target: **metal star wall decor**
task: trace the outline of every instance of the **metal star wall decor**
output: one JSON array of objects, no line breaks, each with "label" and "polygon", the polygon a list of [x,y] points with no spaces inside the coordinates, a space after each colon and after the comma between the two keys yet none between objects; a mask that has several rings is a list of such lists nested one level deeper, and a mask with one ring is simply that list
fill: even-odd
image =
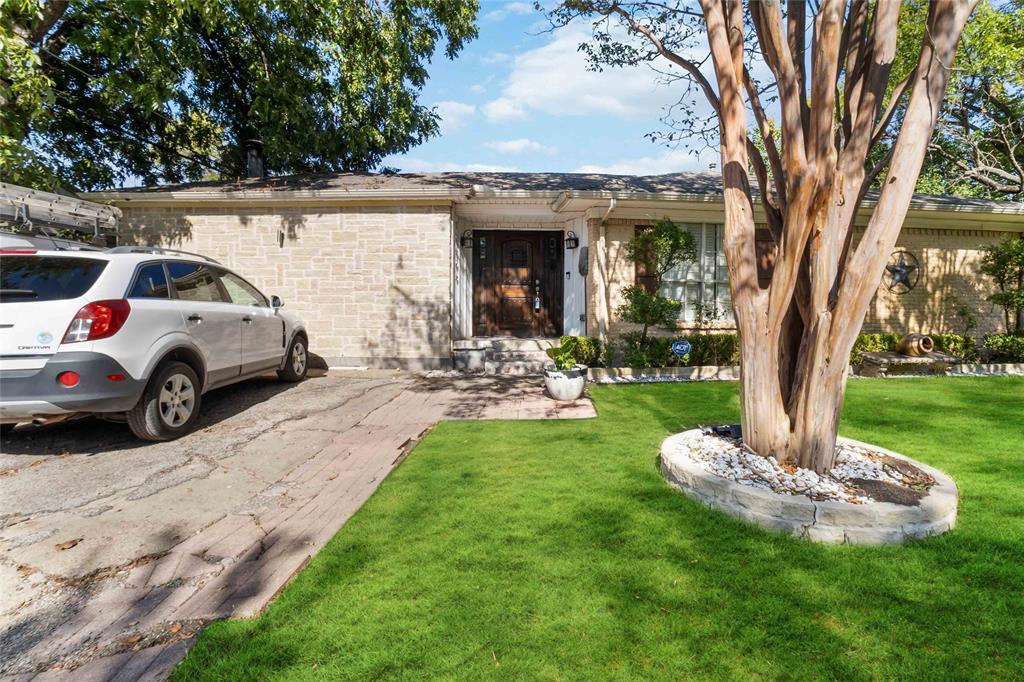
[{"label": "metal star wall decor", "polygon": [[883,283],[889,291],[900,295],[908,293],[917,285],[920,277],[920,268],[917,258],[911,253],[901,250],[893,252],[886,267],[886,273],[883,277]]}]

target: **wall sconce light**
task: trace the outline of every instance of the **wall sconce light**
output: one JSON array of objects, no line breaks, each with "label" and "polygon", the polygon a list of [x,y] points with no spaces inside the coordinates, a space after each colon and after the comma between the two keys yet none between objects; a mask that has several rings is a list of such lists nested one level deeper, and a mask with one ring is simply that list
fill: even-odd
[{"label": "wall sconce light", "polygon": [[565,240],[565,248],[568,250],[572,250],[578,248],[579,244],[579,240],[573,231],[568,231]]},{"label": "wall sconce light", "polygon": [[472,248],[473,246],[473,239],[471,230],[465,230],[461,238],[461,247],[465,249]]}]

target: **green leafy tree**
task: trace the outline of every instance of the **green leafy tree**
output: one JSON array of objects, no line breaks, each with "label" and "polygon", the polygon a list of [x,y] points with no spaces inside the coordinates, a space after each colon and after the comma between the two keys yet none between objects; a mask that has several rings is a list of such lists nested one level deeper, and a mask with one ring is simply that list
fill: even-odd
[{"label": "green leafy tree", "polygon": [[437,114],[417,101],[436,51],[452,59],[476,33],[477,0],[147,0],[120,3],[103,0],[7,0],[0,4],[0,42],[3,77],[0,81],[0,174],[5,180],[27,184],[58,181],[88,189],[113,185],[133,176],[147,183],[245,176],[250,169],[271,174],[372,169],[385,155],[405,151],[438,132]]},{"label": "green leafy tree", "polygon": [[1007,333],[1024,332],[1024,238],[1012,237],[984,248],[980,271],[992,279],[998,290],[986,298],[1003,309]]},{"label": "green leafy tree", "polygon": [[644,269],[649,286],[635,285],[624,288],[623,293],[626,302],[620,306],[618,313],[625,321],[642,325],[640,341],[641,348],[647,340],[649,328],[655,326],[673,329],[676,325],[682,305],[680,301],[664,296],[660,292],[662,281],[666,273],[687,261],[694,261],[698,255],[693,235],[669,219],[665,217],[651,228],[640,231],[625,246],[627,257]]},{"label": "green leafy tree", "polygon": [[[924,193],[1018,199],[1024,198],[1024,4],[1018,1],[982,0],[965,27],[950,79],[947,96],[934,132],[917,188]],[[896,120],[901,120],[910,91],[907,78],[915,69],[927,15],[927,3],[922,0],[908,0],[901,11],[897,48],[889,94]],[[873,157],[876,162],[890,155],[896,138],[890,134],[875,151]]]}]

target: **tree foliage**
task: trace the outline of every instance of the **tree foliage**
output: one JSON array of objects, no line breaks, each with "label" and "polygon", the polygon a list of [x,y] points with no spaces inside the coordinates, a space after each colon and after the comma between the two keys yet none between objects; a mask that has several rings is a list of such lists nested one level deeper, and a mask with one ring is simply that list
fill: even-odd
[{"label": "tree foliage", "polygon": [[672,329],[677,325],[682,302],[660,294],[662,281],[665,274],[684,263],[696,260],[697,252],[693,235],[668,218],[664,218],[648,229],[638,230],[637,234],[625,246],[626,256],[640,266],[650,280],[650,286],[634,285],[626,287],[623,291],[625,301],[620,307],[618,312],[625,321],[642,325],[640,344],[646,341],[649,327],[656,326]]},{"label": "tree foliage", "polygon": [[[1024,200],[1024,4],[1016,0],[982,0],[965,28],[950,79],[947,96],[929,148],[929,152],[918,185],[918,192]],[[900,119],[908,91],[898,87],[916,66],[916,54],[923,36],[927,5],[923,0],[911,0],[905,3],[900,18],[898,43],[890,95],[895,91],[901,96],[895,118]],[[877,152],[876,159],[885,154],[894,139],[889,135]]]},{"label": "tree foliage", "polygon": [[384,155],[405,151],[438,131],[437,114],[417,101],[436,50],[452,59],[476,33],[477,0],[145,0],[112,3],[104,0],[6,0],[0,7],[0,43],[4,76],[0,85],[0,170],[5,179],[26,184],[59,181],[83,188],[110,186],[133,176],[146,183],[244,176],[250,156],[262,162],[267,173],[362,170],[376,167]]},{"label": "tree foliage", "polygon": [[988,300],[1003,309],[1007,333],[1020,332],[1024,331],[1024,237],[1008,237],[1000,242],[984,248],[980,271],[991,278],[996,286],[997,291],[988,296]]}]

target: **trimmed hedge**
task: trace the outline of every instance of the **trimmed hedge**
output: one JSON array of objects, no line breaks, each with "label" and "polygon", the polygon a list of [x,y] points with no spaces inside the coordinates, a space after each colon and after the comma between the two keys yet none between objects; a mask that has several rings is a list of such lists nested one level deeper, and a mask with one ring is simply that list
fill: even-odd
[{"label": "trimmed hedge", "polygon": [[[739,364],[739,343],[736,334],[696,334],[684,337],[649,337],[641,345],[641,333],[631,332],[623,335],[616,354],[624,366],[633,367],[729,366]],[[876,334],[862,334],[857,338],[849,359],[850,364],[857,365],[863,363],[863,353],[894,351],[902,335],[891,333]],[[936,350],[956,356],[967,362],[978,361],[979,355],[975,340],[971,337],[955,334],[931,334]],[[996,335],[985,339],[994,339],[999,348],[1000,358],[1021,358],[1016,360],[1006,359],[994,361],[1013,362],[1024,361],[1024,336]],[[672,342],[684,338],[691,343],[691,352],[685,356],[674,356],[671,351]]]},{"label": "trimmed hedge", "polygon": [[990,361],[1011,363],[1024,362],[1024,334],[994,334],[985,337],[984,344],[988,352]]},{"label": "trimmed hedge", "polygon": [[[858,336],[850,355],[849,364],[857,365],[863,363],[863,352],[894,352],[902,335],[891,333],[880,334],[862,334]],[[929,334],[935,345],[935,350],[959,357],[966,362],[973,362],[979,359],[975,341],[972,337],[955,334]]]},{"label": "trimmed hedge", "polygon": [[[641,335],[638,331],[623,334],[620,349],[624,366],[641,368],[650,367],[673,367],[711,365],[736,365],[739,361],[739,348],[738,337],[734,334],[699,334],[683,337],[649,337],[641,344]],[[691,343],[691,352],[684,356],[677,356],[672,353],[671,348],[674,341],[684,339]]]}]

